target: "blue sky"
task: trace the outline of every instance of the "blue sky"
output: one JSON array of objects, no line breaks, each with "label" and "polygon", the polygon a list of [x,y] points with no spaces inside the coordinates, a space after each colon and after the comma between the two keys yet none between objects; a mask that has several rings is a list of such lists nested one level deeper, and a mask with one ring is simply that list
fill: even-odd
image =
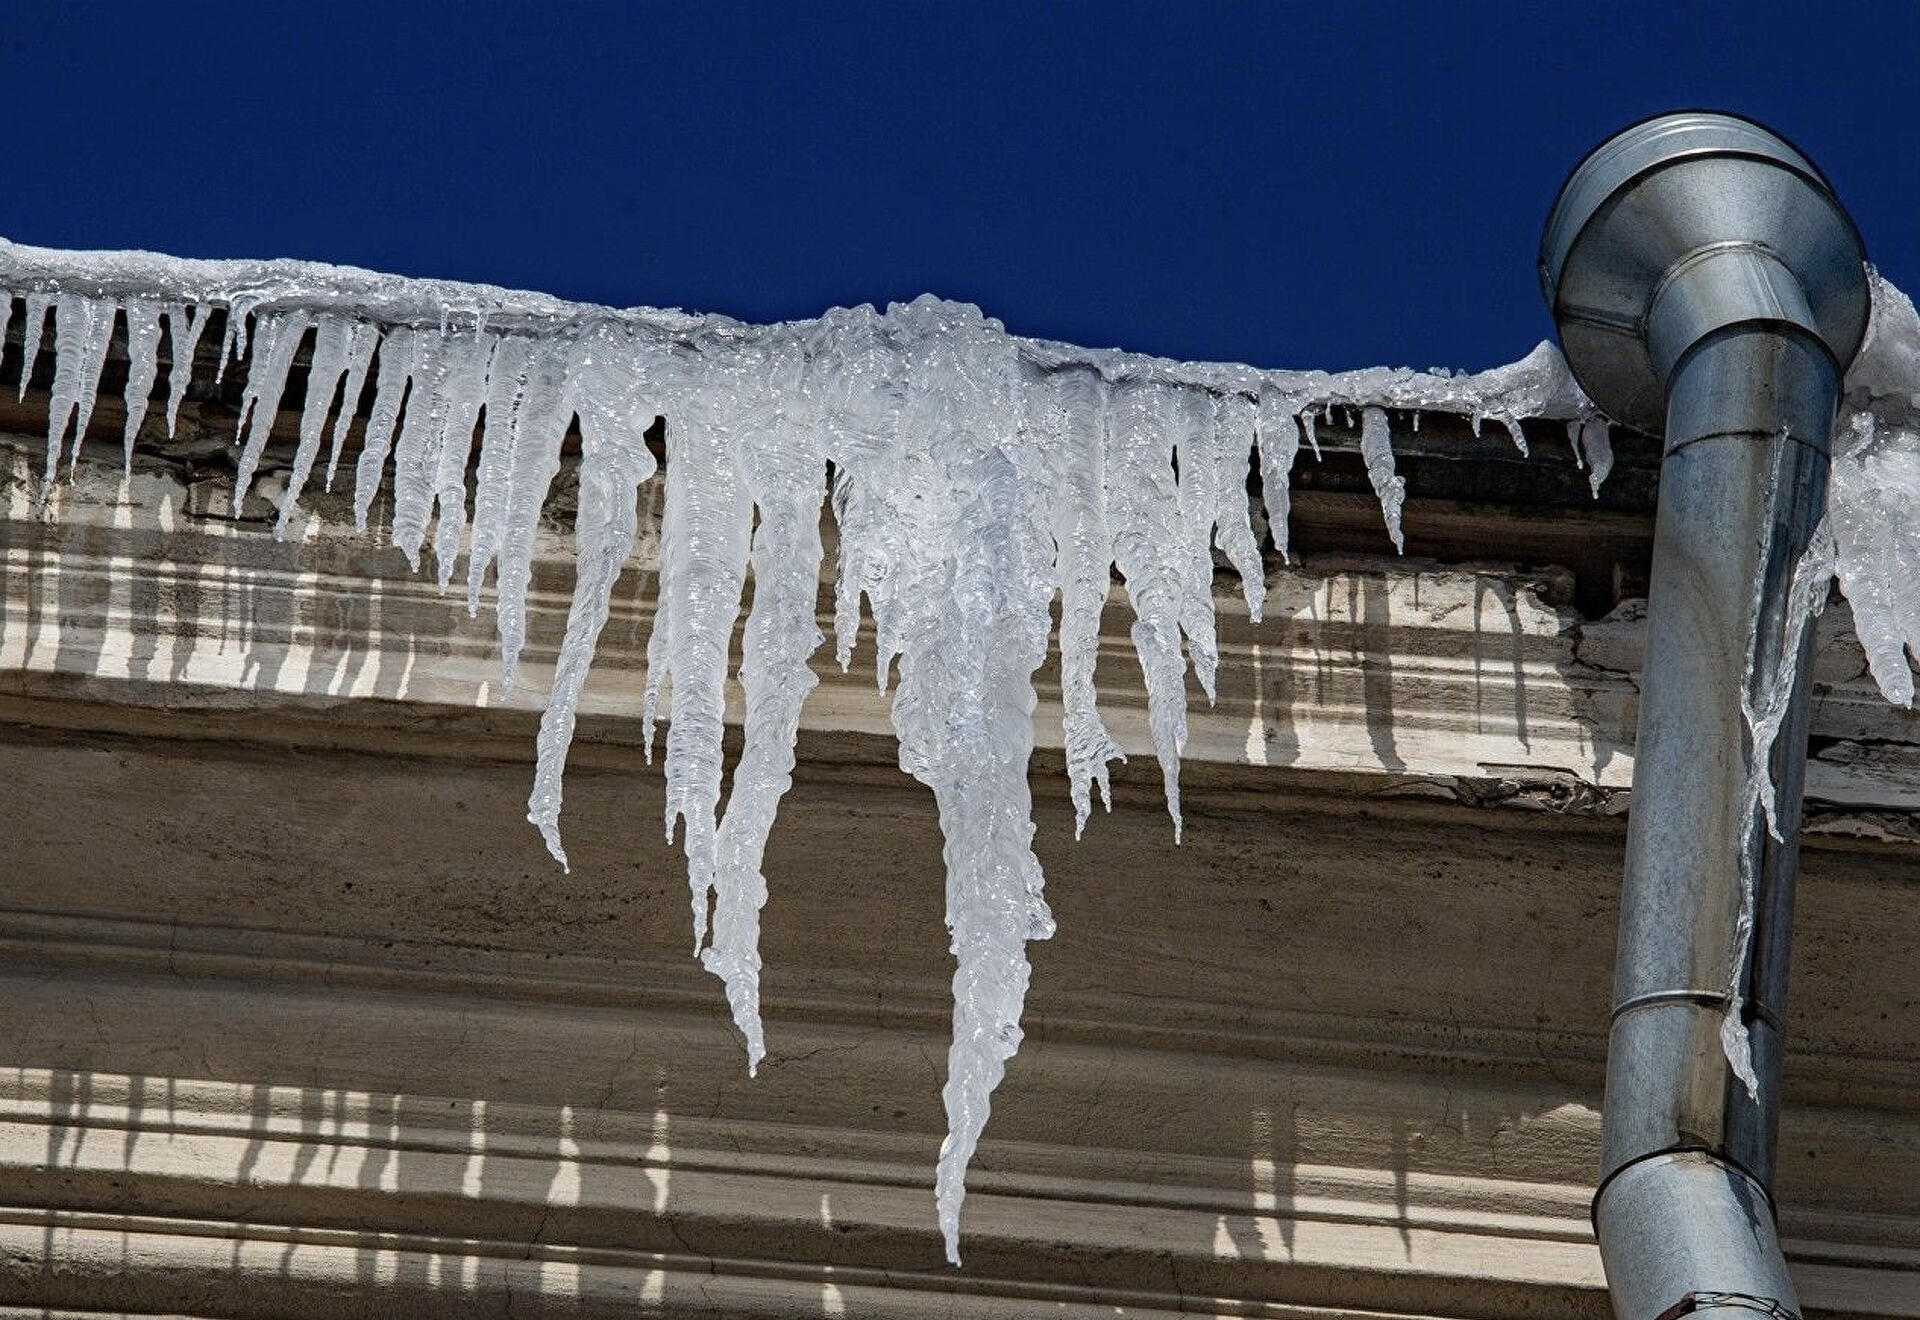
[{"label": "blue sky", "polygon": [[1897,282],[1920,285],[1920,107],[1914,99],[1920,5],[1333,3],[696,3],[171,3],[12,0],[0,39],[0,79],[11,99],[0,235],[55,247],[142,247],[197,256],[293,256],[536,288],[595,301],[683,306],[766,320],[931,291],[978,302],[1015,331],[1193,357],[1289,366],[1488,365],[1520,355],[1549,330],[1532,269],[1543,210],[1577,156],[1626,121],[1674,106],[1726,107],[1770,121],[1816,158],[1856,215],[1875,260]]}]

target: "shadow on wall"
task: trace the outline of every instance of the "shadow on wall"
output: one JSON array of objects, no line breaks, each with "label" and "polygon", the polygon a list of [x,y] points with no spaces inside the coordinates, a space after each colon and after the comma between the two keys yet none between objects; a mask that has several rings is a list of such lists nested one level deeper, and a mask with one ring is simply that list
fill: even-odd
[{"label": "shadow on wall", "polygon": [[[458,635],[454,601],[436,596],[429,582],[384,578],[372,565],[383,551],[363,550],[350,564],[341,548],[274,540],[264,527],[195,509],[189,491],[168,478],[136,475],[130,482],[89,469],[78,483],[57,486],[45,515],[34,508],[40,481],[29,459],[14,451],[0,536],[0,670],[126,681],[146,687],[196,686],[329,697],[406,697],[423,637]],[[320,590],[329,575],[353,573],[350,590]]]},{"label": "shadow on wall", "polygon": [[[1487,1259],[1486,1215],[1407,1195],[1433,1176],[1407,1173],[1416,1124],[1392,1124],[1400,1165],[1380,1178],[1295,1161],[1295,1107],[1254,1108],[1243,1186],[1139,1185],[1061,1177],[1057,1152],[1001,1150],[977,1177],[966,1272],[940,1268],[924,1182],[872,1161],[766,1148],[770,1131],[748,1127],[738,1150],[682,1140],[668,1113],[536,1109],[463,1100],[13,1069],[3,1085],[12,1110],[42,1105],[48,1128],[37,1152],[9,1152],[12,1210],[0,1210],[0,1285],[5,1302],[94,1311],[162,1310],[208,1316],[525,1316],[942,1314],[964,1317],[1170,1315],[1192,1296],[1274,1303],[1337,1298],[1367,1270],[1369,1295],[1396,1304],[1496,1296],[1525,1277]],[[1582,1202],[1574,1189],[1542,1187],[1523,1208],[1537,1218],[1509,1244],[1525,1252],[1544,1215],[1563,1215],[1576,1239]],[[1575,1315],[1602,1314],[1604,1302],[1577,1276],[1552,1291]],[[0,1123],[9,1147],[33,1123]],[[1133,1153],[1134,1177],[1152,1172],[1153,1158]],[[1446,1236],[1481,1232],[1450,1255]],[[1455,1128],[1494,1119],[1454,1111]]]},{"label": "shadow on wall", "polygon": [[1614,764],[1622,743],[1620,691],[1632,693],[1628,675],[1598,673],[1580,664],[1578,617],[1550,602],[1542,579],[1513,571],[1414,565],[1342,556],[1273,575],[1265,622],[1253,625],[1238,613],[1223,616],[1218,703],[1209,708],[1199,692],[1191,693],[1191,761],[1421,777],[1442,782],[1448,777],[1553,776],[1591,786],[1624,787],[1623,768]]}]

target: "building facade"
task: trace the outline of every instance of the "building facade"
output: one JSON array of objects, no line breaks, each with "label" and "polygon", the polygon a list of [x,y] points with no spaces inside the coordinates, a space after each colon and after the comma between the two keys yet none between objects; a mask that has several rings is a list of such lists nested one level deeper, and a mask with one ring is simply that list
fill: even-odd
[{"label": "building facade", "polygon": [[[0,626],[0,947],[0,1315],[258,1317],[942,1316],[1601,1317],[1608,1309],[1589,1224],[1651,518],[1653,446],[1618,435],[1619,472],[1593,501],[1558,425],[1539,427],[1528,460],[1458,417],[1393,418],[1408,499],[1406,556],[1391,555],[1349,428],[1324,428],[1325,462],[1295,470],[1293,564],[1269,555],[1267,621],[1256,626],[1223,578],[1219,701],[1194,697],[1180,846],[1162,810],[1123,598],[1109,609],[1098,679],[1128,762],[1114,777],[1118,805],[1074,841],[1053,689],[1044,685],[1033,793],[1057,936],[1035,946],[1025,1029],[970,1176],[960,1271],[944,1264],[931,1193],[950,1010],[939,838],[931,796],[899,771],[885,696],[824,660],[767,864],[764,1001],[770,1056],[751,1080],[718,985],[688,954],[683,864],[658,831],[663,791],[635,721],[653,591],[652,510],[602,640],[566,784],[571,872],[554,866],[524,818],[535,724],[572,586],[567,468],[540,551],[520,688],[500,692],[490,630],[322,496],[286,541],[273,537],[270,498],[296,429],[282,418],[255,507],[231,505],[238,381],[195,386],[171,441],[149,428],[123,477],[114,404],[104,396],[75,476],[39,508],[47,361],[0,410],[6,474]],[[1821,620],[1779,1180],[1782,1234],[1811,1314],[1920,1316],[1920,1102],[1915,1101],[1920,722],[1879,699],[1840,604]],[[16,328],[0,383],[22,372]]]}]

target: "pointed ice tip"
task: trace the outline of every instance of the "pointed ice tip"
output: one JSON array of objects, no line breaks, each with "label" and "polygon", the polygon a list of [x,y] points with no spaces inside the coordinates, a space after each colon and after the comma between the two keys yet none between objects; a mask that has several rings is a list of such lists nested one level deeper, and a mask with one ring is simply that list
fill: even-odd
[{"label": "pointed ice tip", "polygon": [[1738,999],[1730,1002],[1721,1022],[1719,1033],[1724,1053],[1731,1067],[1742,1083],[1751,1103],[1759,1105],[1758,1081],[1753,1065],[1749,1031],[1740,1016]]},{"label": "pointed ice tip", "polygon": [[555,822],[530,812],[527,819],[538,828],[550,854],[561,866],[564,873],[570,874],[570,866]]}]

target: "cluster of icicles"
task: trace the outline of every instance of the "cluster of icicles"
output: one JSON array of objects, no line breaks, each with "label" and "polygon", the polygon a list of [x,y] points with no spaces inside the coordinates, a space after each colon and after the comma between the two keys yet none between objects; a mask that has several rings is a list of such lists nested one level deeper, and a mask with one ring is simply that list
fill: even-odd
[{"label": "cluster of icicles", "polygon": [[[55,359],[47,450],[49,479],[84,432],[117,323],[128,357],[126,447],[129,462],[168,344],[164,415],[171,430],[211,308],[226,310],[219,363],[246,360],[236,508],[257,472],[296,354],[308,350],[298,443],[278,513],[283,532],[320,463],[331,486],[351,430],[360,428],[353,507],[361,531],[391,467],[391,537],[417,569],[428,538],[443,588],[464,551],[469,608],[478,609],[490,570],[505,683],[522,648],[537,524],[570,427],[581,434],[574,595],[541,729],[529,815],[559,860],[562,775],[576,710],[613,587],[635,546],[639,486],[656,475],[644,432],[665,418],[666,455],[656,617],[647,652],[643,721],[665,718],[666,831],[684,843],[697,955],[722,981],[752,1067],[764,1054],[758,987],[763,848],[792,773],[803,700],[815,685],[823,505],[839,528],[833,619],[836,659],[849,665],[864,606],[874,625],[876,681],[892,688],[900,766],[934,791],[943,835],[955,1010],[936,1198],[949,1256],[956,1261],[963,1178],[1006,1064],[1017,1048],[1029,973],[1024,944],[1054,931],[1035,854],[1027,769],[1034,745],[1035,673],[1047,656],[1055,593],[1067,767],[1078,830],[1120,753],[1097,708],[1094,673],[1102,611],[1117,569],[1133,612],[1132,636],[1176,835],[1188,668],[1210,698],[1215,681],[1215,550],[1239,573],[1251,617],[1260,618],[1265,581],[1247,482],[1257,464],[1274,544],[1286,556],[1289,474],[1303,443],[1317,451],[1315,423],[1340,408],[1359,413],[1362,457],[1396,545],[1405,482],[1395,473],[1386,409],[1445,411],[1501,421],[1524,450],[1523,418],[1563,420],[1598,489],[1611,461],[1606,429],[1548,344],[1513,365],[1474,375],[1380,369],[1337,374],[1180,363],[1014,337],[974,307],[930,299],[770,326],[651,310],[614,311],[520,293],[299,263],[190,262],[138,253],[68,253],[0,244],[0,288],[22,300],[29,365],[51,323]],[[1912,700],[1903,647],[1920,634],[1920,539],[1888,547],[1867,537],[1920,526],[1920,431],[1879,426],[1865,407],[1848,424],[1853,447],[1835,468],[1834,552],[1888,696]],[[744,741],[729,780],[721,759],[729,651],[749,572],[753,583],[737,680],[744,695]]]}]

